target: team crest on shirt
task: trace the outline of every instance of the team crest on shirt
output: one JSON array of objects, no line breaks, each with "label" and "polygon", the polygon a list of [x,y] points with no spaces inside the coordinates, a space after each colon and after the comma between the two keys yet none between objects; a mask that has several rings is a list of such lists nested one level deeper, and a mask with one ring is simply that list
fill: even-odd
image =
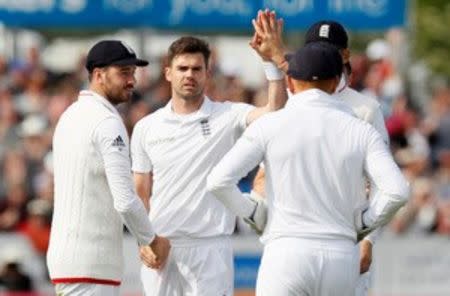
[{"label": "team crest on shirt", "polygon": [[211,129],[209,124],[209,120],[208,119],[204,119],[200,121],[202,133],[203,136],[206,137],[210,135],[211,135]]}]

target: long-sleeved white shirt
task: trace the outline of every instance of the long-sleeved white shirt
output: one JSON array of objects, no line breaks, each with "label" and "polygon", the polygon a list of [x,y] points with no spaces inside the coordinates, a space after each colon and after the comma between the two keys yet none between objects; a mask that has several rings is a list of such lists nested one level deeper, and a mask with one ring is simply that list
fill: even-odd
[{"label": "long-sleeved white shirt", "polygon": [[129,140],[123,122],[115,108],[106,99],[91,91],[82,91],[77,102],[71,105],[60,118],[56,128],[53,143],[55,186],[55,201],[49,250],[47,258],[51,278],[54,283],[69,282],[94,282],[114,285],[120,283],[122,268],[122,243],[123,221],[141,244],[147,244],[152,241],[154,234],[145,209],[141,201],[136,194],[131,176],[131,167],[129,149]]},{"label": "long-sleeved white shirt", "polygon": [[[340,84],[333,96],[339,99],[344,103],[351,108],[355,116],[371,124],[381,135],[385,143],[389,143],[389,136],[385,124],[383,115],[379,103],[374,99],[362,94],[347,86],[343,74]],[[365,239],[369,240],[373,245],[381,233],[382,229],[379,228],[369,234]],[[372,181],[370,187],[370,196],[372,197],[378,193],[378,189]]]},{"label": "long-sleeved white shirt", "polygon": [[348,107],[340,101],[317,89],[311,89],[292,96],[284,109],[265,116],[253,123],[230,151],[213,170],[208,179],[208,188],[227,204],[237,204],[228,200],[241,198],[242,208],[240,214],[248,213],[248,207],[243,197],[236,192],[236,185],[239,179],[260,162],[264,161],[266,173],[266,191],[268,206],[268,222],[262,238],[263,242],[282,236],[333,239],[356,239],[356,230],[355,217],[364,201],[365,175],[376,184],[380,191],[373,199],[363,217],[365,224],[372,228],[387,223],[392,216],[408,199],[408,185],[394,161],[380,134],[370,125],[349,114]]}]

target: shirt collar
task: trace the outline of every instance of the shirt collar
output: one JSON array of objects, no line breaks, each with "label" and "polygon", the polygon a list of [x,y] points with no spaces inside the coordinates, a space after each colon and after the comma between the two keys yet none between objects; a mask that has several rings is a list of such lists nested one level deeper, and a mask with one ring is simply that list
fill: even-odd
[{"label": "shirt collar", "polygon": [[331,96],[331,95],[319,89],[315,89],[310,89],[293,95],[289,99],[286,104],[286,108],[294,108],[302,106],[313,105],[329,106],[336,109],[346,112],[350,114],[354,114],[350,107],[347,106],[342,100],[338,100],[335,96]]},{"label": "shirt collar", "polygon": [[301,105],[303,105],[306,103],[311,101],[325,98],[330,99],[330,95],[323,91],[319,89],[313,88],[315,89],[309,89],[292,95],[289,99],[286,104],[286,107],[289,108]]},{"label": "shirt collar", "polygon": [[[209,117],[212,111],[212,101],[206,96],[204,96],[204,99],[202,104],[198,110],[193,113],[189,114],[188,113],[186,118],[190,118],[186,121],[194,121],[208,117]],[[179,115],[174,112],[172,108],[172,98],[166,105],[163,109],[165,119],[169,120],[178,121],[182,121],[183,115]]]},{"label": "shirt collar", "polygon": [[90,90],[81,90],[79,94],[79,99],[82,100],[88,99],[93,100],[98,103],[101,104],[108,109],[114,113],[118,115],[120,115],[115,107],[106,98],[95,92]]}]

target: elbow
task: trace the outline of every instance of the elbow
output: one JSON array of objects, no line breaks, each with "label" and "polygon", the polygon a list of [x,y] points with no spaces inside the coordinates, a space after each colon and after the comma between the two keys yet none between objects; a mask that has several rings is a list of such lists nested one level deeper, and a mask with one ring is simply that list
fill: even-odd
[{"label": "elbow", "polygon": [[114,208],[120,215],[124,215],[133,211],[134,207],[134,203],[132,202],[124,203],[118,202],[114,202]]},{"label": "elbow", "polygon": [[405,179],[401,181],[403,182],[399,182],[399,187],[396,195],[399,205],[401,206],[405,205],[408,201],[410,197],[410,184]]},{"label": "elbow", "polygon": [[216,196],[218,192],[220,192],[223,187],[224,186],[220,186],[218,179],[214,173],[213,171],[207,178],[207,184],[206,186],[207,192],[211,193]]}]

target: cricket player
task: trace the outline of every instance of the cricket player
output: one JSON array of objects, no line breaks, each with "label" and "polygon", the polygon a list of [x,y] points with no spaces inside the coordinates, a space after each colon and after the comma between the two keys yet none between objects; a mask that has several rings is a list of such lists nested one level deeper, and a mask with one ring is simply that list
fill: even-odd
[{"label": "cricket player", "polygon": [[[307,44],[290,58],[288,68],[288,87],[292,94],[285,108],[261,118],[253,123],[209,175],[207,187],[229,209],[245,218],[255,220],[255,207],[252,201],[242,196],[236,185],[239,179],[263,160],[266,173],[266,197],[268,205],[268,219],[261,240],[265,246],[257,282],[257,296],[311,296],[354,295],[359,270],[358,257],[354,250],[358,234],[366,233],[388,222],[398,209],[408,200],[408,185],[394,161],[380,134],[370,125],[353,116],[347,105],[332,96],[339,83],[343,66],[340,52],[326,41]],[[365,189],[367,175],[380,189],[364,211],[357,206]],[[264,224],[258,224],[259,229],[264,229]]]},{"label": "cricket player", "polygon": [[[340,82],[333,96],[340,100],[350,107],[355,115],[359,118],[371,124],[382,136],[385,142],[389,144],[389,139],[380,105],[376,100],[360,93],[348,86],[349,78],[351,74],[350,55],[350,51],[348,47],[348,36],[346,31],[340,23],[329,20],[324,20],[314,23],[308,30],[305,37],[305,44],[320,41],[327,42],[337,47],[342,57],[344,65],[343,71]],[[360,275],[356,289],[356,296],[367,296],[370,284],[371,274],[369,270],[372,260],[372,248],[380,234],[381,229],[377,229],[364,238],[359,244],[359,249],[355,250],[360,252]],[[264,196],[264,169],[260,169],[255,179],[254,185],[254,189],[257,194]],[[370,198],[378,192],[375,184],[371,184],[370,189]],[[279,64],[287,66],[282,56],[278,61]],[[363,200],[366,195],[362,195]]]},{"label": "cricket player", "polygon": [[[172,247],[167,263],[161,271],[142,266],[142,281],[146,295],[170,296],[179,295],[224,295],[233,296],[233,257],[230,236],[234,230],[236,217],[206,190],[206,179],[212,168],[234,144],[248,125],[263,114],[283,107],[287,97],[284,81],[284,75],[273,65],[266,61],[266,75],[269,80],[269,96],[267,105],[259,109],[245,103],[215,102],[205,95],[205,87],[209,78],[208,70],[210,51],[208,44],[203,40],[193,37],[182,37],[171,44],[168,53],[168,65],[165,71],[165,77],[170,82],[172,90],[172,98],[165,107],[144,118],[136,124],[132,136],[132,168],[138,193],[149,209],[149,217],[155,230],[162,235],[170,239]],[[272,14],[272,21],[258,38],[254,38],[256,48],[263,47],[270,50],[268,44],[281,24]]]},{"label": "cricket player", "polygon": [[88,53],[86,67],[89,72],[89,89],[81,91],[77,100],[62,115],[56,127],[53,140],[54,172],[55,184],[54,211],[47,260],[51,280],[55,285],[57,295],[118,295],[123,269],[122,236],[124,223],[139,243],[141,256],[145,264],[158,267],[162,267],[168,255],[170,245],[167,239],[156,235],[147,217],[145,207],[135,192],[131,171],[128,136],[124,124],[114,105],[130,100],[135,83],[135,67],[147,66],[148,62],[137,58],[132,49],[123,42],[114,40],[104,40],[94,45]]}]

